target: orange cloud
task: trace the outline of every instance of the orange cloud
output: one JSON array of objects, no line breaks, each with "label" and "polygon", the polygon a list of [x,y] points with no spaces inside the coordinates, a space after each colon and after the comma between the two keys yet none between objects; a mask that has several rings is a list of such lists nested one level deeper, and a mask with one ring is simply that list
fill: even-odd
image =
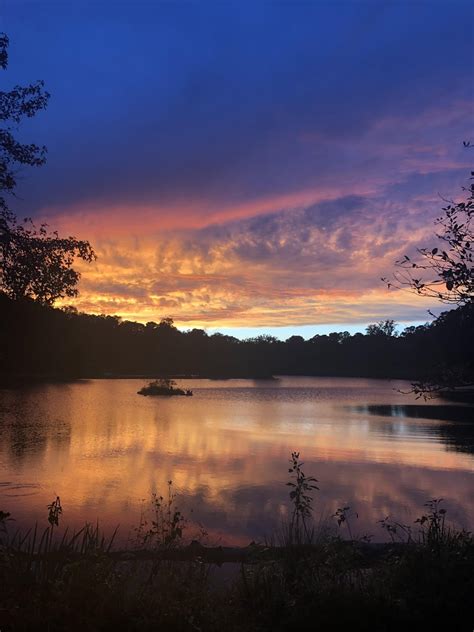
[{"label": "orange cloud", "polygon": [[[83,274],[77,308],[94,313],[114,314],[144,322],[170,315],[182,326],[268,326],[366,322],[390,316],[402,321],[424,320],[433,303],[407,293],[387,291],[379,279],[390,274],[397,259],[435,241],[433,222],[442,203],[437,194],[457,194],[466,156],[446,141],[447,130],[462,129],[470,104],[463,101],[444,107],[435,106],[413,117],[386,117],[375,121],[357,140],[349,144],[343,138],[331,139],[331,148],[324,137],[301,133],[296,142],[315,150],[321,160],[324,150],[332,167],[315,172],[313,184],[285,188],[237,199],[232,189],[226,199],[209,193],[187,197],[180,193],[161,201],[129,203],[91,201],[70,207],[60,214],[56,208],[43,209],[43,215],[62,233],[73,233],[92,242],[100,258],[93,265],[80,267]],[[340,169],[333,166],[336,154],[341,157]],[[353,166],[345,173],[346,164]]]},{"label": "orange cloud", "polygon": [[125,318],[144,322],[171,315],[178,325],[189,327],[250,326],[273,326],[334,323],[365,322],[387,317],[409,320],[419,319],[431,303],[407,293],[389,292],[380,281],[380,276],[393,268],[393,262],[401,253],[428,238],[426,229],[416,227],[411,217],[394,220],[400,214],[398,208],[384,209],[384,213],[376,215],[370,201],[362,200],[350,202],[357,207],[346,217],[337,218],[320,216],[320,208],[308,215],[308,209],[289,211],[197,230],[174,231],[128,238],[123,236],[97,241],[98,261],[90,266],[82,265],[81,295],[74,304],[78,309],[94,313],[117,314]]}]

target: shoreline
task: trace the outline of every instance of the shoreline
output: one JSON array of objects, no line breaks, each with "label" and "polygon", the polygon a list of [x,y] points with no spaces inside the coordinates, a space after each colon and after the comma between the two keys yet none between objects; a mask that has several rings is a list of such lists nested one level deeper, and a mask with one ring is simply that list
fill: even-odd
[{"label": "shoreline", "polygon": [[31,374],[17,375],[0,375],[0,389],[9,385],[25,385],[29,383],[67,383],[91,380],[146,380],[166,378],[176,380],[205,380],[216,381],[247,380],[275,382],[282,378],[312,378],[335,379],[367,379],[381,381],[408,381],[416,379],[416,377],[396,376],[350,375],[318,374],[298,373],[266,376],[249,374],[216,375],[210,374],[164,374],[150,373],[136,374],[114,374],[94,374],[75,376],[68,376],[52,374],[44,375]]}]

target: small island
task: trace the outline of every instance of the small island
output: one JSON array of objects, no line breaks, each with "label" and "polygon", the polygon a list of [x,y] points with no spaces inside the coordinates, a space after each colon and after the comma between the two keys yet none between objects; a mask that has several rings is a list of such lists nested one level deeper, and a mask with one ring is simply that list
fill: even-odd
[{"label": "small island", "polygon": [[146,396],[192,396],[193,392],[188,389],[184,390],[177,387],[174,380],[167,378],[160,378],[149,383],[140,389],[137,393],[138,394]]}]

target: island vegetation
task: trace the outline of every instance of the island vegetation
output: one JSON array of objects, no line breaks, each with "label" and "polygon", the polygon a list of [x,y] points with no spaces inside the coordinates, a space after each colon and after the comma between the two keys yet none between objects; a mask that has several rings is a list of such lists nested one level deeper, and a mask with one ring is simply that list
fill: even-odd
[{"label": "island vegetation", "polygon": [[161,378],[148,383],[136,393],[145,396],[192,396],[193,394],[192,390],[178,388],[176,383],[174,380],[167,378]]}]

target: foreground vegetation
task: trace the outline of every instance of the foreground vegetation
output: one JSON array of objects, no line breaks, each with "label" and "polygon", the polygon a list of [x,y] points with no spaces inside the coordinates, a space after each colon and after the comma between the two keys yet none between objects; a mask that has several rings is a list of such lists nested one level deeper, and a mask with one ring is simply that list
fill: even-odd
[{"label": "foreground vegetation", "polygon": [[[371,544],[367,539],[353,540],[350,527],[351,509],[343,506],[335,515],[341,533],[316,532],[312,518],[312,502],[317,480],[304,474],[298,453],[292,455],[289,487],[293,512],[281,536],[269,545],[251,545],[245,549],[208,549],[195,542],[186,542],[186,521],[177,509],[170,482],[168,497],[153,496],[150,513],[142,518],[133,543],[124,552],[114,549],[114,536],[104,537],[97,526],[87,525],[76,534],[60,533],[61,502],[57,498],[48,508],[49,525],[41,534],[38,527],[23,535],[14,532],[10,515],[0,512],[0,627],[2,631],[45,630],[146,630],[219,631],[314,630],[399,630],[416,626],[425,629],[471,630],[473,621],[469,602],[474,592],[474,540],[470,533],[449,527],[440,499],[427,502],[425,513],[410,526],[386,519],[381,522],[391,541],[383,545]],[[233,562],[225,581],[217,570],[215,563]]]}]

